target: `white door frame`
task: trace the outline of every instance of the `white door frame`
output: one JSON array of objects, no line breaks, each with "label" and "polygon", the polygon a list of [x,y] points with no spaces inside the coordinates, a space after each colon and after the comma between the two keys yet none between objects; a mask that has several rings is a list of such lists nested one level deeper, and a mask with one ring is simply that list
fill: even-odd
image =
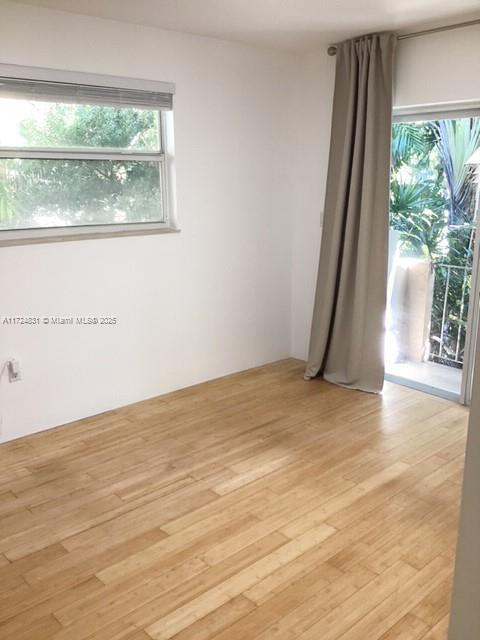
[{"label": "white door frame", "polygon": [[[480,280],[479,274],[480,262],[480,209],[479,205],[480,201],[480,194],[477,194],[476,213],[476,224],[474,253],[472,267],[472,278],[471,282],[469,306],[467,320],[463,369],[460,402],[465,405],[470,406],[472,394],[473,373],[475,360],[477,328],[479,322]],[[480,164],[477,168],[478,184],[480,190]]]},{"label": "white door frame", "polygon": [[[476,228],[469,306],[467,318],[464,359],[462,371],[462,378],[460,394],[457,400],[462,404],[469,406],[471,401],[473,374],[476,346],[476,338],[480,317],[480,216],[479,199],[477,203]],[[433,105],[417,105],[405,107],[393,107],[393,123],[408,122],[476,117],[480,118],[480,100],[463,102]],[[439,390],[437,394],[453,400],[451,393]],[[393,376],[386,376],[386,378],[395,381]],[[432,393],[430,389],[422,388],[422,390]],[[478,173],[480,182],[480,166],[478,166]]]}]

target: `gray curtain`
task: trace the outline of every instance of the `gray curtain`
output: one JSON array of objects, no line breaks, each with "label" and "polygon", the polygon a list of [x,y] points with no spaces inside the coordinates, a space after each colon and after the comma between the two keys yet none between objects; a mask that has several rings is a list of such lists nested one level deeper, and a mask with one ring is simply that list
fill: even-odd
[{"label": "gray curtain", "polygon": [[384,33],[344,42],[337,47],[336,71],[330,151],[320,259],[306,379],[321,375],[327,380],[340,385],[377,393],[382,389],[384,373],[383,351],[387,277],[389,212],[389,186],[392,107],[393,59],[396,39],[394,34]]}]

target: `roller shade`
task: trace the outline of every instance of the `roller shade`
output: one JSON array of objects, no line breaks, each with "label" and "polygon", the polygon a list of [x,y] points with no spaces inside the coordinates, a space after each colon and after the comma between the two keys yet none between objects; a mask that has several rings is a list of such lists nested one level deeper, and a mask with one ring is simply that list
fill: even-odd
[{"label": "roller shade", "polygon": [[30,69],[13,65],[0,65],[0,98],[12,98],[53,102],[132,107],[147,109],[171,110],[175,88],[172,83],[123,78],[45,69]]},{"label": "roller shade", "polygon": [[393,108],[393,122],[407,122],[448,119],[457,119],[478,117],[480,113],[480,101],[476,100],[452,103],[446,103],[435,105],[417,105],[406,107]]}]

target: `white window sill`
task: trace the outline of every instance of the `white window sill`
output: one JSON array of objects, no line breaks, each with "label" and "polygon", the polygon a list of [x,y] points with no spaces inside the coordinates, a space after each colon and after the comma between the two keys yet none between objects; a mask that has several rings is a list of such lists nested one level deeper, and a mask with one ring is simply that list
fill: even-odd
[{"label": "white window sill", "polygon": [[181,229],[161,223],[140,223],[138,224],[112,225],[97,225],[93,226],[19,230],[0,231],[0,247],[44,243],[74,241],[85,239],[100,239],[130,236],[178,233]]}]

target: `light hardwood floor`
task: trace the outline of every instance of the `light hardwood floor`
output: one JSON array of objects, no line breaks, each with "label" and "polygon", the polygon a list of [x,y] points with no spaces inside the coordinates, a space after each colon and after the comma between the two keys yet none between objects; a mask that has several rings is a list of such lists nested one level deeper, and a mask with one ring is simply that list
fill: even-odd
[{"label": "light hardwood floor", "polygon": [[446,634],[467,417],[466,410],[457,405],[388,383],[382,397],[346,390],[318,381],[304,382],[302,362],[287,360],[190,388],[10,443],[0,447],[0,639],[24,640],[252,640],[445,640]]}]

